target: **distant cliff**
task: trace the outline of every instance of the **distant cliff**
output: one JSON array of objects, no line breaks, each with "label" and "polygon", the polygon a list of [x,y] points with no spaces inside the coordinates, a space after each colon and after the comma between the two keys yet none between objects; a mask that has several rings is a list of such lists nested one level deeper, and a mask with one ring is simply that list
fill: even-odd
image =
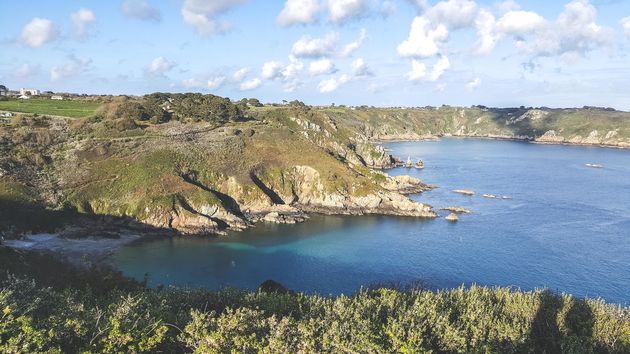
[{"label": "distant cliff", "polygon": [[435,108],[393,109],[368,108],[364,109],[324,109],[325,114],[335,121],[359,130],[363,136],[372,141],[386,140],[414,140],[448,136],[497,138],[525,140],[546,143],[561,143],[608,146],[613,147],[630,148],[630,113],[601,108],[590,107],[579,109],[522,108],[511,108],[501,109],[481,107],[461,108],[444,106]]}]

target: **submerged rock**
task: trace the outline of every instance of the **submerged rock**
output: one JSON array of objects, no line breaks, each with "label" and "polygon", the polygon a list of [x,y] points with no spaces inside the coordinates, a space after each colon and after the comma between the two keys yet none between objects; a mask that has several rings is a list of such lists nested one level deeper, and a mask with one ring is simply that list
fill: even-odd
[{"label": "submerged rock", "polygon": [[456,214],[468,214],[472,213],[470,210],[460,206],[454,206],[450,207],[442,208],[439,210],[448,211],[449,211]]},{"label": "submerged rock", "polygon": [[453,190],[453,192],[469,196],[471,196],[475,195],[475,192],[473,190],[465,189],[456,189],[458,190]]},{"label": "submerged rock", "polygon": [[604,167],[603,165],[599,164],[585,164],[586,167],[595,168],[596,168],[600,169]]},{"label": "submerged rock", "polygon": [[447,216],[444,218],[448,221],[455,222],[459,221],[459,217],[456,213],[452,213]]}]

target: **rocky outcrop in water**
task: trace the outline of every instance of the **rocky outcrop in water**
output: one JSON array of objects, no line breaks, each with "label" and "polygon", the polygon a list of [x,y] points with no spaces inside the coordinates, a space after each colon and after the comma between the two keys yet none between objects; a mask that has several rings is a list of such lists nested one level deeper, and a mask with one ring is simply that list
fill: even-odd
[{"label": "rocky outcrop in water", "polygon": [[459,221],[459,216],[455,213],[451,213],[445,217],[446,220],[451,222],[455,222]]},{"label": "rocky outcrop in water", "polygon": [[451,206],[453,207],[448,207],[442,208],[439,210],[448,211],[449,211],[456,214],[470,214],[472,213],[471,210],[467,209],[463,207],[457,206]]}]

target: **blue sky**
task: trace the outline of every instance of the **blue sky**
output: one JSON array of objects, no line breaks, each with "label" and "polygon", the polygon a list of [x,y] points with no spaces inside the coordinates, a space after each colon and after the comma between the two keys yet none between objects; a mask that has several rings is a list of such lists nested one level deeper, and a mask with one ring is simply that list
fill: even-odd
[{"label": "blue sky", "polygon": [[630,0],[489,1],[456,0],[194,0],[46,1],[32,0],[27,3],[2,1],[0,8],[3,31],[0,35],[0,82],[10,88],[31,87],[46,90],[86,93],[141,94],[158,91],[211,93],[232,98],[257,97],[266,102],[299,99],[311,104],[336,104],[388,106],[462,105],[571,107],[587,105],[609,106],[630,111]]}]

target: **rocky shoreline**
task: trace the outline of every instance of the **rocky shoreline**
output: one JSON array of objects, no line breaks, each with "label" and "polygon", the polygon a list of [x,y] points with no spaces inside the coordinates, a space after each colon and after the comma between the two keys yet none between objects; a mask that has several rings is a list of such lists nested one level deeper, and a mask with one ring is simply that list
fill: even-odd
[{"label": "rocky shoreline", "polygon": [[459,135],[446,134],[444,135],[439,135],[423,136],[412,139],[404,139],[397,135],[391,137],[386,137],[380,136],[375,139],[369,139],[370,143],[379,144],[401,142],[438,141],[443,138],[479,139],[486,140],[495,140],[512,141],[525,142],[533,144],[550,145],[579,146],[627,150],[630,149],[630,144],[626,143],[609,144],[607,143],[593,143],[569,141],[564,139],[550,140],[525,136],[511,136],[507,135],[503,136],[485,135],[473,135],[475,134]]}]

